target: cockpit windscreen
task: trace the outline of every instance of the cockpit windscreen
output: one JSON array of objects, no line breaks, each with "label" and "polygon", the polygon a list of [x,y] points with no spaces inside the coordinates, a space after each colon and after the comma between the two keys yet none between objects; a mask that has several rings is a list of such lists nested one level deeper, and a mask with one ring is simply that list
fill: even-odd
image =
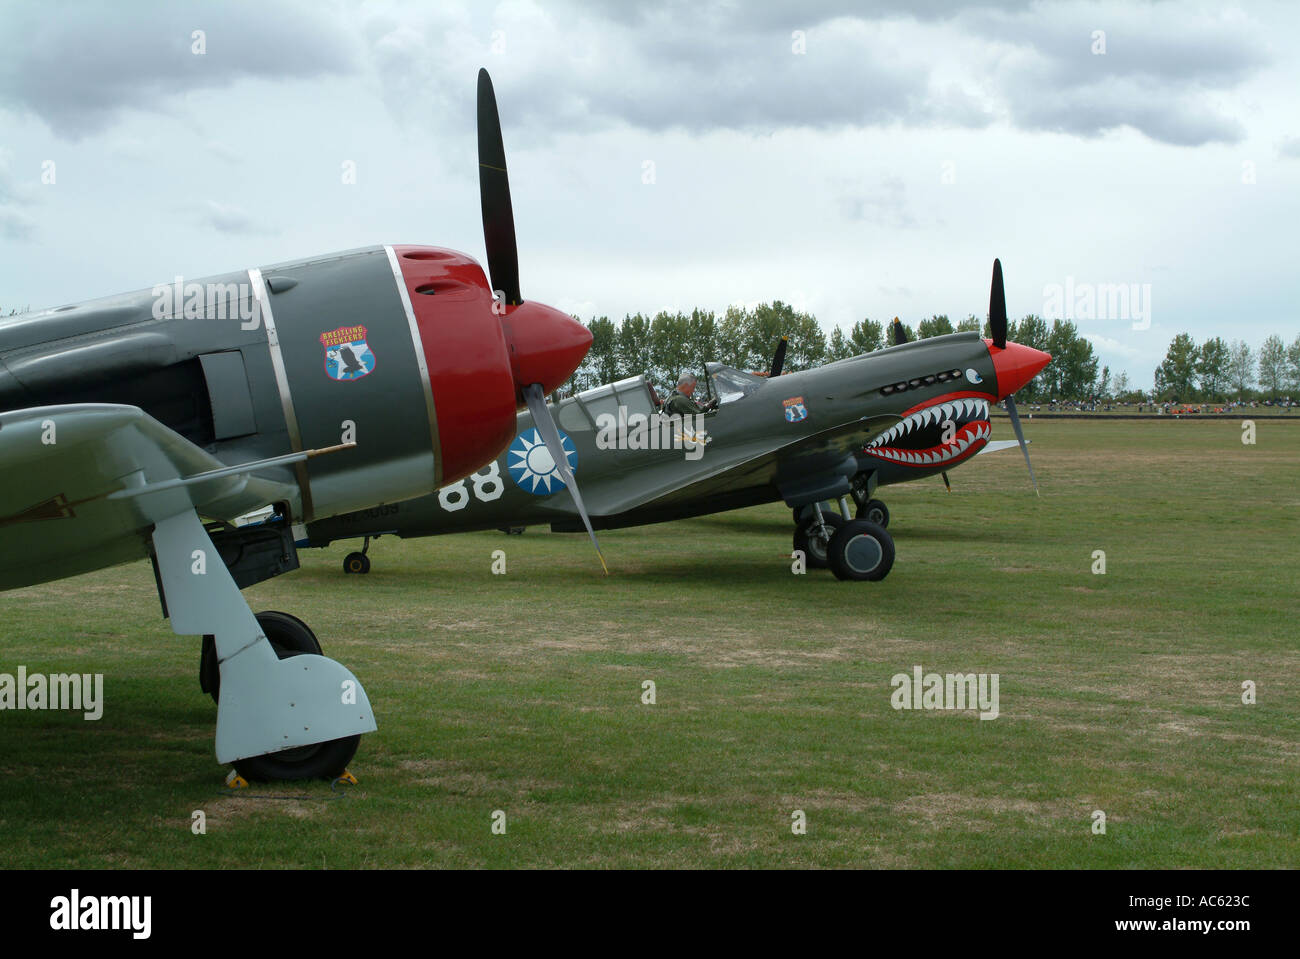
[{"label": "cockpit windscreen", "polygon": [[761,387],[767,380],[763,377],[742,371],[714,362],[706,363],[706,370],[710,378],[714,394],[718,397],[721,404],[726,404],[741,399]]}]

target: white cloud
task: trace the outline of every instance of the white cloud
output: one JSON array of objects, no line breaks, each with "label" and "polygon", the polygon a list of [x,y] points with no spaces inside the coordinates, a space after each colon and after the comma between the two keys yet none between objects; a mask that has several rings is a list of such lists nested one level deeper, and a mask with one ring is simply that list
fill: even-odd
[{"label": "white cloud", "polygon": [[204,220],[214,229],[226,234],[243,235],[271,232],[264,222],[247,211],[237,206],[211,201],[207,201]]},{"label": "white cloud", "polygon": [[[385,241],[451,246],[483,259],[474,155],[475,71],[487,64],[496,84],[510,166],[524,295],[586,316],[775,300],[805,304],[828,329],[862,320],[985,313],[992,257],[1002,256],[1012,316],[1040,310],[1044,285],[1072,277],[1154,283],[1159,314],[1148,331],[1090,323],[1102,361],[1146,384],[1174,332],[1292,341],[1300,330],[1293,236],[1300,209],[1293,89],[1300,88],[1300,13],[1281,5],[1252,7],[1247,14],[1189,3],[957,4],[810,0],[807,4],[684,2],[660,6],[539,0],[426,4],[266,3],[75,6],[70,17],[33,4],[0,6],[0,36],[22,36],[26,46],[0,68],[0,211],[7,301],[43,306],[145,286],[160,277],[204,275]],[[189,54],[190,30],[207,29],[207,59]],[[1107,55],[1086,52],[1092,29],[1107,30]],[[40,184],[42,163],[57,160],[58,186]],[[790,52],[794,29],[806,31],[807,54]],[[356,184],[341,183],[342,161],[356,162]],[[655,184],[641,182],[645,160],[656,165]],[[1243,183],[1243,160],[1254,163],[1256,183]]]}]

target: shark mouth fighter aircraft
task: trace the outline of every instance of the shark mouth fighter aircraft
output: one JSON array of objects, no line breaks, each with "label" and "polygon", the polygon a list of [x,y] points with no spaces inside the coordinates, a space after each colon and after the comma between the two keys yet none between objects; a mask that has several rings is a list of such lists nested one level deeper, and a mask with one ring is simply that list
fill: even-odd
[{"label": "shark mouth fighter aircraft", "polygon": [[[813,568],[829,567],[842,580],[882,580],[895,559],[887,507],[872,495],[878,487],[946,472],[984,450],[1017,444],[1006,440],[990,445],[990,405],[1004,401],[1028,465],[1028,453],[1012,395],[1050,362],[1050,355],[1006,339],[1007,323],[1001,266],[995,260],[989,309],[991,340],[970,331],[907,343],[896,323],[895,346],[802,372],[780,375],[785,343],[780,344],[767,378],[711,363],[705,366],[720,404],[717,412],[687,423],[660,415],[652,387],[640,376],[595,388],[560,402],[554,409],[564,453],[564,476],[528,413],[520,416],[515,441],[504,455],[468,479],[420,499],[342,515],[308,525],[305,546],[324,546],[335,540],[366,536],[365,548],[344,558],[346,572],[367,572],[369,538],[390,533],[406,537],[549,523],[554,531],[575,531],[588,518],[569,501],[572,473],[580,468],[590,523],[603,529],[655,523],[782,500],[795,510],[794,546]],[[850,496],[857,502],[856,518],[848,520]],[[821,506],[838,499],[842,514]]]},{"label": "shark mouth fighter aircraft", "polygon": [[[977,455],[1021,445],[1035,492],[1037,486],[1012,393],[1005,400],[1018,441],[991,441],[990,400],[979,395],[935,400],[907,412],[900,422],[863,446],[862,455],[874,462],[873,476],[854,490],[858,518],[864,518],[888,527],[889,512],[883,501],[868,498],[873,488],[930,477],[937,473],[942,476],[945,486],[951,489],[947,471]],[[1004,318],[997,334],[1003,338],[1003,349],[1027,349],[1017,344],[1005,344],[1005,303],[990,301],[990,316],[996,308]],[[891,333],[894,344],[900,346],[909,342],[901,322],[895,317]],[[994,261],[994,298],[998,297],[1002,287],[1000,262]],[[1021,356],[1020,363],[1032,366],[1032,356]],[[1038,366],[1023,381],[1028,382],[1042,367]],[[996,341],[987,340],[991,348],[997,348]]]},{"label": "shark mouth fighter aircraft", "polygon": [[[336,514],[423,495],[460,480],[495,458],[515,435],[517,408],[528,404],[544,438],[554,433],[543,397],[568,379],[590,346],[590,332],[564,313],[521,298],[516,241],[499,119],[490,78],[481,70],[478,83],[478,139],[482,214],[492,287],[473,258],[447,249],[400,245],[374,246],[65,306],[0,322],[0,564],[0,588],[12,590],[150,556],[163,609],[177,634],[204,635],[200,682],[218,701],[215,755],[251,779],[327,777],[341,772],[375,721],[365,690],[346,668],[325,656],[309,626],[284,612],[251,613],[239,589],[299,566],[292,529]],[[269,506],[272,520],[234,527],[234,519]]]}]

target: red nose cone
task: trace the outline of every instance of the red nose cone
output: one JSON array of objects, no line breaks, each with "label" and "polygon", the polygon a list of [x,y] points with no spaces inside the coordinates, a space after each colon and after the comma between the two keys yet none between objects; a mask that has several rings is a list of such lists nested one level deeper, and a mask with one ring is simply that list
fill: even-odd
[{"label": "red nose cone", "polygon": [[991,341],[986,340],[995,370],[999,400],[1014,393],[1027,383],[1051,361],[1051,355],[1031,347],[1009,341],[1003,349],[994,346]]},{"label": "red nose cone", "polygon": [[509,310],[502,320],[510,355],[516,389],[519,394],[530,384],[540,383],[545,393],[553,392],[565,383],[581,363],[592,342],[592,335],[588,329],[568,315],[543,304],[529,301]]}]

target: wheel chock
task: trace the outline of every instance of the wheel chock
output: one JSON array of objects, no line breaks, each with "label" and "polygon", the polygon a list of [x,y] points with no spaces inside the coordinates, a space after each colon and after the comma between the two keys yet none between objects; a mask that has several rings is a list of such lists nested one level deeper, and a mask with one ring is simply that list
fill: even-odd
[{"label": "wheel chock", "polygon": [[225,785],[231,789],[243,789],[249,787],[249,782],[237,773],[236,769],[231,769],[225,779]]},{"label": "wheel chock", "polygon": [[335,780],[336,783],[342,783],[348,785],[358,785],[358,780],[350,771],[345,769]]}]

